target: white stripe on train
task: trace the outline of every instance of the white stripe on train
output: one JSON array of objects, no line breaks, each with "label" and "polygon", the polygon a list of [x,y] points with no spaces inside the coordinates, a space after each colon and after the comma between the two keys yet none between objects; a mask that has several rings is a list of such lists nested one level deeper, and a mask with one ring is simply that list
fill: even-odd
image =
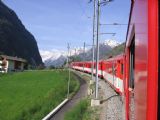
[{"label": "white stripe on train", "polygon": [[[103,78],[109,82],[113,87],[115,87],[118,92],[122,93],[123,91],[123,80],[115,76],[104,71],[98,70],[98,72],[99,76],[103,76]],[[84,67],[73,66],[74,69],[76,69],[87,72],[91,73],[92,70],[89,68],[84,68],[86,67],[82,68]],[[95,75],[96,71],[94,68],[94,73]]]}]

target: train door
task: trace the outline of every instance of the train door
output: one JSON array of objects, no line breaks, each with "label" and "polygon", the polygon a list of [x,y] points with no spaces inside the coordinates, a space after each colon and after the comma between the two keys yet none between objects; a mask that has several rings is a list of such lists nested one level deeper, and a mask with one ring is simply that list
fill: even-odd
[{"label": "train door", "polygon": [[101,78],[103,78],[104,65],[103,61],[100,62],[101,66]]},{"label": "train door", "polygon": [[123,92],[123,74],[124,70],[123,72],[124,68],[124,65],[122,60],[119,60],[117,66],[118,64],[117,71],[117,86],[121,92],[122,90]]},{"label": "train door", "polygon": [[121,74],[120,76],[121,72],[120,69],[121,71],[121,62],[122,61],[118,60],[116,62],[115,72],[116,78],[116,85],[117,89],[121,90],[120,89],[120,78]]},{"label": "train door", "polygon": [[134,81],[135,77],[134,79],[135,64],[135,36],[134,36],[131,43],[129,50],[129,118],[132,120],[134,119]]},{"label": "train door", "polygon": [[112,64],[112,68],[113,80],[113,86],[116,87],[116,71],[115,66],[116,68],[115,64],[116,65],[114,60]]},{"label": "train door", "polygon": [[112,72],[113,76],[112,83],[114,87],[114,63],[112,63]]}]

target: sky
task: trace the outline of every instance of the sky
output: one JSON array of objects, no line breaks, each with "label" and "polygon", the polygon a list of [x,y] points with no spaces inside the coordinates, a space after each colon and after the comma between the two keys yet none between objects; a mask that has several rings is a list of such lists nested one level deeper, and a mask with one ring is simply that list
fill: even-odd
[{"label": "sky", "polygon": [[[92,43],[93,16],[93,3],[88,3],[89,0],[3,0],[6,5],[16,12],[16,13],[24,25],[34,36],[38,44],[39,49],[48,51],[56,49],[57,50],[67,50],[67,43],[70,43],[71,47],[72,48],[84,46],[83,45],[85,41],[87,45],[91,45]],[[116,0],[106,5],[101,7],[100,24],[110,24],[114,23],[127,24],[129,16],[130,8],[130,0]],[[127,25],[121,25],[117,26],[109,25],[102,25],[100,28],[100,33],[116,33],[115,37],[114,35],[100,35],[100,42],[103,42],[104,40],[111,39],[117,40],[119,42],[124,42],[126,37]]]}]

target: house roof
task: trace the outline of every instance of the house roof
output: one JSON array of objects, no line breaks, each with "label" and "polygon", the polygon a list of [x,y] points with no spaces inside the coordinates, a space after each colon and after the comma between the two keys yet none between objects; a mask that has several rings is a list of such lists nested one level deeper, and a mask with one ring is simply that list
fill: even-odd
[{"label": "house roof", "polygon": [[0,55],[0,58],[6,58],[8,60],[16,61],[25,62],[23,63],[28,62],[26,60],[21,58],[15,57],[4,55]]}]

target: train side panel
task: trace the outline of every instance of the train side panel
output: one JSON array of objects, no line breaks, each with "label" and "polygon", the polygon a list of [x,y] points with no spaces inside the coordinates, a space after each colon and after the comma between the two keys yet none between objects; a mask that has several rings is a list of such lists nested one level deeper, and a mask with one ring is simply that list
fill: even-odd
[{"label": "train side panel", "polygon": [[148,61],[147,63],[148,55],[147,57],[148,42],[147,44],[148,38],[148,22],[147,15],[148,11],[147,7],[148,5],[147,0],[137,0],[133,3],[133,7],[131,19],[129,27],[128,35],[126,45],[126,52],[127,58],[126,60],[128,64],[125,65],[127,65],[127,69],[128,75],[126,79],[127,79],[128,83],[128,97],[127,99],[129,108],[128,109],[128,114],[129,114],[127,119],[146,120],[147,92],[147,79],[148,75],[147,71],[147,67]]},{"label": "train side panel", "polygon": [[114,57],[103,62],[103,78],[113,87],[114,87],[115,90],[121,94],[123,93],[123,82],[124,66],[124,60],[123,55],[118,55],[120,56]]},{"label": "train side panel", "polygon": [[135,119],[136,120],[157,120],[157,110],[158,102],[157,104],[158,97],[157,93],[158,85],[158,61],[158,7],[158,0],[136,0],[132,1],[132,7],[131,11],[128,31],[126,45],[125,49],[126,59],[126,73],[124,81],[125,81],[126,111],[126,119],[129,120]]}]

